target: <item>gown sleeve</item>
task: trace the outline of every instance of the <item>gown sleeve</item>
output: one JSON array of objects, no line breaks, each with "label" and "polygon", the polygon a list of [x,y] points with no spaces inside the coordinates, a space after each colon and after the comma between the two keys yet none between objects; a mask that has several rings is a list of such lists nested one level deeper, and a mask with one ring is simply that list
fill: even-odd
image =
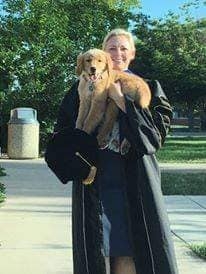
[{"label": "gown sleeve", "polygon": [[142,154],[152,154],[156,152],[163,144],[170,127],[170,123],[172,116],[172,109],[165,94],[164,93],[158,81],[148,81],[152,94],[152,99],[150,108],[146,108],[144,109],[138,106],[134,101],[134,100],[127,96],[125,96],[126,113],[127,127],[125,131],[126,137],[136,151]]},{"label": "gown sleeve", "polygon": [[56,132],[66,127],[73,129],[75,128],[75,124],[78,113],[79,103],[79,97],[77,87],[78,89],[78,82],[75,82],[68,92],[66,94],[63,99],[59,108],[58,114],[57,117],[57,121],[55,125],[54,130]]}]

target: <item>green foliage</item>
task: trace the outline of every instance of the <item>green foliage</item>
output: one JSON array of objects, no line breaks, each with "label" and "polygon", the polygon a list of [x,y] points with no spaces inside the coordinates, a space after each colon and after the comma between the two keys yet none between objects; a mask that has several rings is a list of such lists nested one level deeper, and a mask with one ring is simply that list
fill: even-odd
[{"label": "green foliage", "polygon": [[123,0],[109,0],[104,2],[108,3],[111,7],[117,8],[128,11],[128,9],[132,8],[133,7],[139,7],[140,5],[140,1],[138,0],[125,0],[127,1]]},{"label": "green foliage", "polygon": [[40,152],[40,156],[43,156],[44,154],[45,148],[47,143],[49,139],[52,135],[53,134],[54,122],[48,119],[45,121],[43,121],[41,122],[40,135],[41,136],[39,146]]},{"label": "green foliage", "polygon": [[6,174],[5,169],[0,166],[0,176],[6,176]]},{"label": "green foliage", "polygon": [[205,185],[206,177],[206,173],[185,173],[176,171],[172,172],[168,172],[164,171],[163,170],[161,178],[162,177],[161,183],[162,182],[161,187],[162,185],[162,191],[164,195],[206,195],[206,183]]},{"label": "green foliage", "polygon": [[[2,203],[6,198],[5,192],[5,188],[4,183],[3,185],[0,181],[0,203]],[[0,166],[0,176],[5,176],[6,174],[4,169]]]},{"label": "green foliage", "polygon": [[0,203],[2,203],[6,198],[5,191],[5,187],[1,182],[0,185]]},{"label": "green foliage", "polygon": [[196,255],[204,259],[206,259],[206,243],[204,242],[205,243],[197,244],[190,244],[189,247]]},{"label": "green foliage", "polygon": [[4,202],[6,198],[6,196],[4,192],[4,185],[0,183],[0,203]]},{"label": "green foliage", "polygon": [[[5,13],[0,16],[0,101],[1,123],[4,128],[9,119],[10,109],[23,106],[36,108],[44,137],[50,131],[55,120],[60,102],[76,77],[75,73],[76,59],[79,53],[93,47],[100,47],[106,33],[113,28],[118,27],[128,28],[130,19],[134,24],[134,33],[137,37],[137,57],[134,61],[133,68],[147,77],[159,79],[164,89],[172,102],[179,102],[194,103],[204,95],[205,89],[205,60],[206,54],[205,47],[206,33],[205,28],[206,20],[194,21],[189,15],[189,9],[192,4],[183,6],[184,11],[188,16],[185,22],[181,23],[178,16],[170,13],[164,19],[156,20],[150,20],[147,16],[140,14],[131,14],[131,8],[140,6],[138,0],[121,1],[115,0],[108,1],[104,0],[99,1],[61,0],[56,1],[46,0],[4,0],[4,7]],[[199,1],[195,1],[195,5],[199,5]]]},{"label": "green foliage", "polygon": [[137,1],[83,1],[77,0],[73,1],[65,0],[52,1],[48,0],[35,0],[31,1],[13,0],[4,0],[5,15],[0,17],[0,74],[3,80],[0,87],[1,107],[1,113],[3,117],[3,124],[7,123],[9,119],[9,113],[12,108],[23,106],[32,107],[36,109],[38,113],[38,118],[43,128],[45,123],[53,123],[56,118],[59,105],[65,93],[69,88],[75,79],[75,74],[76,58],[79,53],[92,47],[100,47],[106,33],[111,29],[115,27],[128,27],[128,21],[132,16],[129,10],[130,6],[139,2]]},{"label": "green foliage", "polygon": [[137,57],[133,66],[136,70],[144,73],[146,77],[159,79],[163,87],[167,94],[173,102],[185,101],[189,104],[196,101],[205,94],[206,78],[205,79],[206,69],[206,46],[205,42],[206,38],[206,20],[195,21],[188,16],[185,22],[180,22],[180,17],[170,12],[165,19],[151,20],[147,16],[139,15],[136,16],[136,24],[134,30],[134,34],[138,36],[137,45]]}]

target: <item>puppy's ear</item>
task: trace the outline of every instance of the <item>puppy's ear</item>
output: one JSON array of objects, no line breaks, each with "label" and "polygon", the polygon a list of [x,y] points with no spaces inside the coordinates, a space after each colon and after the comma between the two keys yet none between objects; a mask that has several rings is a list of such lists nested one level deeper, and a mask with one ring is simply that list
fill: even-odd
[{"label": "puppy's ear", "polygon": [[109,76],[111,76],[111,75],[113,68],[113,63],[109,53],[106,53],[107,64],[107,68]]},{"label": "puppy's ear", "polygon": [[85,54],[79,54],[77,58],[77,62],[76,73],[79,77],[80,76],[83,70],[84,55]]}]

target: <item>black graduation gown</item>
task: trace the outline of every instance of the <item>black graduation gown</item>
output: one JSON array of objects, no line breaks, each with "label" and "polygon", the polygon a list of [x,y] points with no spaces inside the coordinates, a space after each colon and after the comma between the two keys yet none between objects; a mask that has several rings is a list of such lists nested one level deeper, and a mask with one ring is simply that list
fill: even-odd
[{"label": "black graduation gown", "polygon": [[[127,203],[127,207],[129,219],[130,234],[134,256],[134,260],[136,268],[138,274],[177,274],[178,272],[168,218],[161,190],[160,170],[154,154],[163,144],[167,133],[169,129],[172,112],[170,105],[158,81],[148,81],[152,92],[152,101],[150,110],[143,110],[137,107],[133,101],[125,96],[126,106],[126,113],[120,112],[120,129],[131,144],[131,148],[127,156],[126,165],[127,187],[126,185]],[[99,198],[97,185],[94,182],[92,185],[86,186],[78,181],[73,181],[72,206],[72,222],[74,274],[106,274],[104,257],[103,256],[103,237],[101,217],[102,213],[101,204]],[[79,100],[77,89],[78,81],[65,96],[60,107],[56,126],[55,130],[59,130],[64,127],[68,126],[74,128],[78,112]]]}]

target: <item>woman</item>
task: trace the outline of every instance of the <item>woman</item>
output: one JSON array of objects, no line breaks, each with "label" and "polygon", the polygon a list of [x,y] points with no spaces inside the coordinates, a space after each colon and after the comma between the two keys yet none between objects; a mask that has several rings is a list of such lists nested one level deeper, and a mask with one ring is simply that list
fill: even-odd
[{"label": "woman", "polygon": [[[77,181],[73,182],[73,209],[72,217],[74,274],[174,274],[178,273],[170,232],[168,219],[161,191],[160,180],[160,171],[154,154],[163,144],[170,125],[170,121],[172,113],[171,108],[166,97],[157,81],[148,81],[152,94],[152,101],[150,109],[142,109],[135,105],[132,99],[122,95],[120,84],[116,84],[118,92],[110,95],[119,108],[119,115],[111,134],[107,147],[100,151],[100,161],[96,178],[92,185],[87,186]],[[115,29],[106,36],[103,43],[103,49],[111,55],[114,69],[130,72],[128,66],[135,56],[135,48],[133,39],[130,33],[122,29]],[[75,122],[77,117],[79,101],[77,89],[78,81],[66,95],[61,104],[57,124],[56,131],[66,126],[75,128]]]}]

